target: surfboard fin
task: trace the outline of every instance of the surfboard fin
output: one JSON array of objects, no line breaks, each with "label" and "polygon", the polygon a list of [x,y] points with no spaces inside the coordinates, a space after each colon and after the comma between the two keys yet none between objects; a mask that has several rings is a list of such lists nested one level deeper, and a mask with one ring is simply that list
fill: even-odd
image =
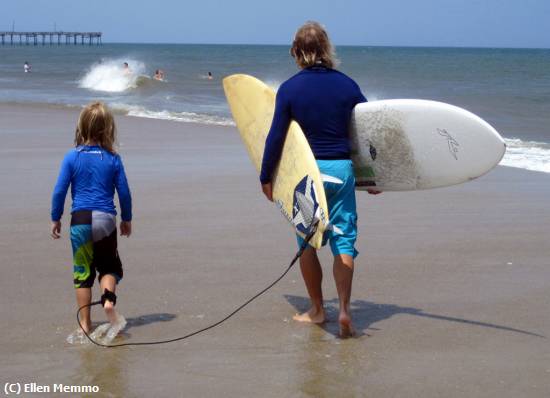
[{"label": "surfboard fin", "polygon": [[329,175],[323,174],[321,174],[322,181],[325,182],[339,184],[343,184],[343,181],[338,178]]}]

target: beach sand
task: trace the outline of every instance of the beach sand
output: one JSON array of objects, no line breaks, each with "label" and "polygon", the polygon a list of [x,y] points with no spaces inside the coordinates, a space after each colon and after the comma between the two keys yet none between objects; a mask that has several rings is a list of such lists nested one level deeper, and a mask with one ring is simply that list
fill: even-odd
[{"label": "beach sand", "polygon": [[[475,181],[450,188],[410,193],[358,194],[359,236],[352,305],[358,337],[345,340],[337,338],[337,304],[328,248],[321,252],[325,275],[324,284],[329,320],[323,327],[292,322],[292,315],[307,308],[307,295],[297,266],[271,290],[219,327],[181,342],[164,345],[107,349],[66,344],[65,337],[76,328],[70,244],[67,233],[70,199],[67,199],[61,241],[49,238],[50,197],[63,154],[71,147],[78,110],[3,104],[0,108],[0,183],[2,187],[0,235],[1,295],[0,371],[2,384],[13,383],[96,385],[101,392],[87,396],[128,397],[515,397],[548,397],[550,393],[550,175],[502,167]],[[128,320],[128,328],[117,342],[146,341],[175,338],[216,322],[273,281],[284,271],[297,250],[291,229],[277,209],[262,196],[256,172],[251,165],[234,127],[208,126],[117,116],[122,155],[134,198],[133,236],[119,239],[119,249],[126,273],[118,291],[118,309]],[[100,308],[94,307],[92,315],[96,323],[105,319]]]}]

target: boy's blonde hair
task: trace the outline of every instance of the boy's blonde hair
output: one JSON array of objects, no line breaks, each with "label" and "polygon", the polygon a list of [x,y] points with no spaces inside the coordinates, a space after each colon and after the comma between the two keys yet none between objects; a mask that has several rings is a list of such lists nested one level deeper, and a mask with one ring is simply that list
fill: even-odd
[{"label": "boy's blonde hair", "polygon": [[75,133],[75,146],[84,145],[91,142],[95,142],[104,149],[112,153],[116,153],[115,147],[116,141],[116,127],[112,113],[104,103],[100,102],[94,102],[85,107],[80,114]]},{"label": "boy's blonde hair", "polygon": [[295,59],[300,68],[306,68],[317,64],[321,64],[332,69],[336,66],[337,62],[334,49],[330,41],[326,30],[317,22],[313,21],[309,21],[299,28],[295,35],[290,52]]}]

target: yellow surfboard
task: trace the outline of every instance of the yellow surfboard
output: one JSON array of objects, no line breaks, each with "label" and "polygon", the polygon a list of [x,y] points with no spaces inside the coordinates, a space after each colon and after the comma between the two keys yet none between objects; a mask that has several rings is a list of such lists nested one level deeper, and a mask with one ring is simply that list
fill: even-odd
[{"label": "yellow surfboard", "polygon": [[[310,241],[310,245],[317,249],[321,247],[323,233],[327,229],[329,217],[324,189],[321,174],[309,145],[300,127],[296,122],[292,121],[289,127],[284,145],[281,159],[274,175],[273,184],[273,199],[283,214],[294,227],[297,233],[303,237],[308,233],[310,227],[315,220],[319,220],[317,231]],[[275,91],[259,80],[251,76],[242,74],[227,76],[223,81],[224,91],[239,132],[251,159],[258,172],[260,171],[266,138],[271,125],[275,106]]]}]

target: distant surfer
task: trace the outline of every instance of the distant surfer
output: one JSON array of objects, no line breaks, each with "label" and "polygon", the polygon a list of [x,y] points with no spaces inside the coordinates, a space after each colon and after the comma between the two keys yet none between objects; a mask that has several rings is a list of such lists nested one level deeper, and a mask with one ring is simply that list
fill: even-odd
[{"label": "distant surfer", "polygon": [[24,67],[24,73],[29,73],[31,70],[31,66],[26,60],[23,67]]},{"label": "distant surfer", "polygon": [[[127,321],[115,311],[116,297],[115,292],[116,286],[123,276],[122,264],[117,249],[116,214],[114,199],[115,188],[118,194],[121,211],[120,234],[130,237],[132,230],[132,223],[131,197],[121,157],[115,152],[116,130],[113,115],[104,104],[98,102],[86,106],[80,114],[75,135],[75,147],[66,154],[52,195],[51,224],[51,236],[55,239],[60,239],[61,221],[67,189],[71,186],[72,202],[70,229],[70,237],[73,249],[73,278],[78,308],[90,304],[92,299],[91,289],[97,273],[102,295],[101,301],[110,324],[105,324],[108,328],[102,328],[108,339],[112,340],[125,325]],[[81,325],[84,331],[89,334],[91,328],[90,307],[82,309]],[[86,342],[81,330],[77,329],[67,340],[71,342]]]},{"label": "distant surfer", "polygon": [[157,69],[153,77],[156,80],[163,81],[164,79],[164,71],[159,69]]},{"label": "distant surfer", "polygon": [[214,79],[213,78],[213,76],[211,72],[209,70],[207,74],[207,79],[210,80]]},{"label": "distant surfer", "polygon": [[[339,299],[339,321],[341,337],[351,337],[354,333],[350,311],[350,306],[354,260],[358,253],[355,248],[357,229],[357,219],[354,176],[350,151],[349,124],[352,112],[356,104],[367,101],[359,87],[352,79],[335,69],[335,53],[325,30],[318,22],[306,22],[296,33],[290,52],[301,71],[283,83],[277,92],[274,116],[265,146],[260,179],[265,196],[272,201],[272,177],[281,155],[285,138],[291,119],[296,120],[304,132],[319,166],[321,173],[338,179],[343,182],[324,182],[332,231],[326,232],[334,258],[333,272]],[[326,321],[321,283],[322,279],[322,269],[315,249],[309,245],[300,258],[301,271],[312,306],[306,313],[294,315],[294,320],[319,324]],[[374,190],[368,190],[373,195],[381,192]],[[298,236],[298,245],[304,241]]]},{"label": "distant surfer", "polygon": [[129,64],[126,62],[124,62],[123,65],[123,72],[125,75],[129,75],[132,74],[132,70],[129,68]]}]

